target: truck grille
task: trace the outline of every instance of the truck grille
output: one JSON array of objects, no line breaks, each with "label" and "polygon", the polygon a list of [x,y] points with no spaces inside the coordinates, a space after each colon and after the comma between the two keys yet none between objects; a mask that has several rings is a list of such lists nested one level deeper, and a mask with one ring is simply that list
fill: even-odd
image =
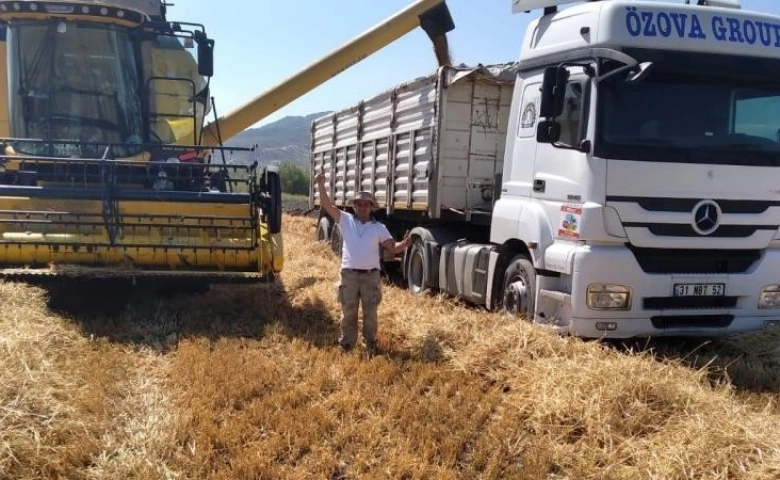
[{"label": "truck grille", "polygon": [[654,327],[660,329],[685,328],[724,328],[729,326],[734,319],[734,315],[691,315],[687,316],[657,316],[650,318]]},{"label": "truck grille", "polygon": [[731,308],[736,307],[738,299],[735,295],[728,297],[645,297],[643,300],[643,308],[647,310],[676,309],[693,309],[716,308]]},{"label": "truck grille", "polygon": [[[617,202],[636,203],[645,210],[656,212],[691,212],[700,199],[691,198],[673,198],[651,197],[607,196],[607,202]],[[746,200],[716,200],[724,214],[759,214],[763,213],[771,207],[780,206],[780,202],[774,201]]]},{"label": "truck grille", "polygon": [[780,201],[685,198],[676,198],[617,196],[608,196],[606,206],[615,208],[631,244],[644,248],[663,248],[673,242],[679,248],[691,248],[698,239],[712,249],[763,249],[772,239],[780,224]]},{"label": "truck grille", "polygon": [[761,256],[761,250],[709,250],[640,248],[627,244],[628,248],[631,250],[640,266],[645,273],[657,273],[661,274],[682,273],[715,274],[736,273],[745,273]]},{"label": "truck grille", "polygon": [[[669,237],[702,237],[696,232],[691,225],[681,224],[649,223],[626,222],[622,225],[627,228],[647,228],[653,235]],[[771,225],[723,225],[710,235],[710,237],[721,238],[746,238],[751,236],[760,230],[768,230],[775,231],[778,227]]]}]

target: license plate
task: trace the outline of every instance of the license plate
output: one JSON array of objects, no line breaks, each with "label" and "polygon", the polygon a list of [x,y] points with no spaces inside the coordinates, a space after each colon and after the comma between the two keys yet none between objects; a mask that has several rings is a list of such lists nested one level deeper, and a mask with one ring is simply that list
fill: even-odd
[{"label": "license plate", "polygon": [[705,296],[725,296],[725,284],[674,284],[674,297],[687,297],[692,296],[696,297]]}]

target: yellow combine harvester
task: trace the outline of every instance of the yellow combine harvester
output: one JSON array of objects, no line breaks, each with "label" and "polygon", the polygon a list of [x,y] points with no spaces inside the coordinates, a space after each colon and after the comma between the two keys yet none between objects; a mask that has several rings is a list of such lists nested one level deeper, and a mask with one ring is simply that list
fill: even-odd
[{"label": "yellow combine harvester", "polygon": [[185,277],[219,281],[266,281],[282,270],[281,193],[279,174],[275,168],[226,164],[222,142],[401,36],[421,25],[441,52],[446,50],[446,32],[454,27],[443,0],[420,0],[236,110],[206,126],[203,121],[213,106],[208,87],[213,71],[213,44],[202,25],[167,20],[166,6],[161,0],[0,1],[0,277],[43,275],[144,277]]}]

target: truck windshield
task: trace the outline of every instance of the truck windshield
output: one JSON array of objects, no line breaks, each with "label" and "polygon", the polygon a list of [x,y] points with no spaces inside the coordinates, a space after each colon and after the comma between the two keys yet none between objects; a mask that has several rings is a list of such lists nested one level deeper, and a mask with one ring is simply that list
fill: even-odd
[{"label": "truck windshield", "polygon": [[600,84],[596,154],[605,158],[673,162],[780,166],[780,61],[698,53],[668,52],[634,50],[625,52],[638,60],[655,62],[652,73],[642,81],[630,83],[621,75],[615,75]]},{"label": "truck windshield", "polygon": [[139,91],[139,76],[133,45],[127,31],[119,28],[53,20],[46,22],[15,22],[10,25],[8,34],[11,123],[11,135],[16,138],[40,139],[52,143],[15,142],[14,147],[18,152],[32,155],[91,158],[101,157],[108,144],[112,145],[112,157],[127,157],[141,153],[143,140],[143,121]]}]

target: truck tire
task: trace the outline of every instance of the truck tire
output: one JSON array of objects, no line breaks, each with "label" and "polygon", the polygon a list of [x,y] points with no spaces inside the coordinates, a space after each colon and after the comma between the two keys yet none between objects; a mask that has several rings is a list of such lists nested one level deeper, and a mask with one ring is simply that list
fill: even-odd
[{"label": "truck tire", "polygon": [[423,293],[427,290],[429,275],[424,253],[424,244],[420,238],[416,238],[413,243],[409,251],[409,258],[407,264],[407,270],[406,274],[408,290],[413,295],[419,295]]},{"label": "truck tire", "polygon": [[331,234],[330,239],[330,243],[332,251],[340,258],[342,254],[342,249],[343,239],[340,230],[339,226],[337,225],[333,225]]},{"label": "truck tire", "polygon": [[527,321],[533,321],[535,309],[535,299],[536,285],[535,270],[531,262],[527,256],[521,254],[514,257],[509,263],[504,275],[503,287],[500,298],[501,306],[501,310],[514,315],[523,315]]},{"label": "truck tire", "polygon": [[332,225],[330,219],[324,215],[319,221],[317,227],[316,238],[318,242],[329,242],[331,237],[332,229]]}]

